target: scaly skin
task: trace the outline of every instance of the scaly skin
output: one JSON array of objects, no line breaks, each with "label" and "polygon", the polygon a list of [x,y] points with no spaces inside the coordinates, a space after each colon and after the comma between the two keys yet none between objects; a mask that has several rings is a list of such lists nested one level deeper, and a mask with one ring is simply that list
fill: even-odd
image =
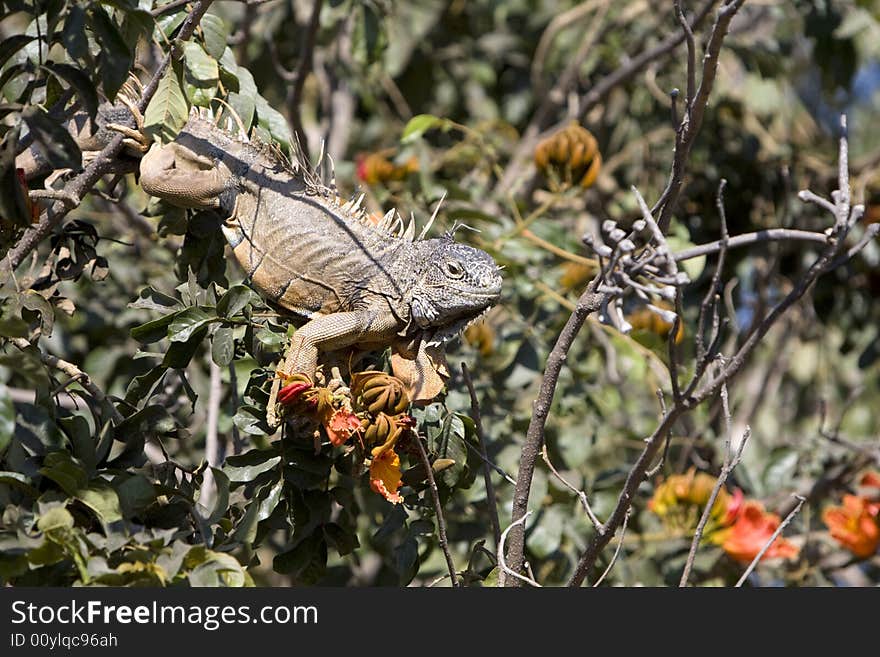
[{"label": "scaly skin", "polygon": [[[223,231],[253,287],[270,302],[310,319],[294,334],[278,372],[282,376],[303,373],[314,379],[320,353],[356,346],[376,349],[394,345],[397,354],[412,346],[413,357],[396,359],[413,385],[413,399],[431,398],[437,394],[437,360],[441,357],[429,348],[447,340],[498,300],[502,281],[493,258],[483,251],[454,242],[451,236],[422,241],[390,227],[396,215],[390,213],[379,226],[353,203],[344,204],[305,164],[287,164],[272,148],[237,139],[205,119],[193,115],[174,142],[153,148],[141,161],[141,184],[145,191],[183,208],[215,208],[225,220]],[[270,426],[278,423],[274,408],[281,376],[274,381],[268,416]]]},{"label": "scaly skin", "polygon": [[[442,344],[500,299],[501,278],[494,260],[486,252],[455,242],[450,234],[438,239],[414,239],[412,225],[405,231],[395,211],[378,220],[359,208],[359,203],[344,203],[305,162],[289,163],[275,148],[232,135],[195,111],[176,139],[165,145],[154,144],[140,161],[140,184],[146,192],[178,207],[214,209],[223,220],[222,230],[251,285],[268,301],[309,320],[294,333],[274,380],[267,416],[270,426],[277,426],[275,402],[282,377],[302,372],[314,380],[320,354],[354,346],[368,350],[392,347],[392,365],[396,374],[408,382],[411,400],[431,399],[443,388]],[[119,108],[112,108],[110,127],[134,138],[132,124],[140,126],[139,115],[121,125]]]}]

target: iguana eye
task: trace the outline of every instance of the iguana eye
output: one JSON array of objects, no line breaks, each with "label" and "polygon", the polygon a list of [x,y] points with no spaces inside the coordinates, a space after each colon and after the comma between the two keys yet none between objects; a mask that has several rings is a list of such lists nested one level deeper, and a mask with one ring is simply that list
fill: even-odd
[{"label": "iguana eye", "polygon": [[456,261],[446,261],[446,271],[449,276],[453,278],[460,278],[464,275],[464,270],[460,263]]}]

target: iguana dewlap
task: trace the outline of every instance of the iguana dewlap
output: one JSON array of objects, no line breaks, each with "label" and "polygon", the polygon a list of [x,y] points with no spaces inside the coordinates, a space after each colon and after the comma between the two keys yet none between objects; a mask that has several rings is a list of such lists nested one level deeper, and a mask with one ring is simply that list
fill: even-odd
[{"label": "iguana dewlap", "polygon": [[392,211],[377,223],[355,203],[343,203],[312,169],[300,162],[288,163],[276,149],[231,135],[207,119],[193,114],[174,142],[154,146],[140,163],[140,184],[147,193],[186,208],[215,208],[224,219],[222,230],[253,287],[268,300],[309,320],[295,333],[280,371],[285,374],[304,373],[314,378],[320,353],[355,346],[378,349],[393,345],[395,373],[408,380],[414,400],[436,397],[443,356],[438,347],[496,302],[502,289],[499,268],[487,252],[455,242],[450,235],[434,239],[415,239],[412,223],[405,232],[398,216]]}]

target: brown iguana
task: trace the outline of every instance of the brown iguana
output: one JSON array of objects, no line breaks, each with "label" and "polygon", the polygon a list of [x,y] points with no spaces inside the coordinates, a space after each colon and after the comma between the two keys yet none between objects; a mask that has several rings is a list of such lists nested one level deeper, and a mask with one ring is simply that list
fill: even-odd
[{"label": "brown iguana", "polygon": [[[423,239],[429,224],[417,239],[412,221],[406,229],[394,209],[379,220],[360,207],[361,199],[344,203],[318,173],[303,160],[290,163],[276,148],[220,128],[203,112],[194,111],[174,141],[164,145],[154,144],[140,162],[140,183],[145,192],[183,208],[214,208],[223,219],[223,232],[252,286],[266,299],[309,320],[294,334],[278,374],[304,373],[314,380],[320,353],[355,346],[370,349],[392,346],[395,374],[409,381],[413,400],[433,398],[438,393],[440,346],[499,300],[502,281],[497,264],[487,252],[453,241],[452,233],[436,239]],[[281,378],[275,378],[268,413],[270,426],[277,425],[274,406]]]}]

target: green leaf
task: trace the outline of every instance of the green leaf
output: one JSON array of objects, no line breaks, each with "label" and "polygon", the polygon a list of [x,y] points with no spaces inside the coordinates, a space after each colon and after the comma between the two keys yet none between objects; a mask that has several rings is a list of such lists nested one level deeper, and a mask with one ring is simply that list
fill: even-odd
[{"label": "green leaf", "polygon": [[162,366],[175,369],[182,369],[186,367],[193,357],[207,334],[208,329],[207,325],[194,332],[190,339],[185,342],[172,342],[162,362]]},{"label": "green leaf", "polygon": [[465,442],[466,431],[462,418],[455,414],[449,414],[444,419],[439,432],[434,441],[434,451],[437,458],[450,459],[455,463],[441,472],[436,480],[453,489],[463,476],[467,460],[467,448]]},{"label": "green leaf", "polygon": [[115,490],[108,484],[95,482],[85,489],[81,490],[76,494],[76,498],[88,507],[93,510],[99,519],[105,526],[122,518],[122,513],[120,507],[119,499]]},{"label": "green leaf", "polygon": [[127,476],[127,478],[117,485],[118,477],[113,481],[124,517],[129,518],[140,512],[156,500],[157,494],[155,486],[144,475]]},{"label": "green leaf", "polygon": [[413,536],[408,536],[404,541],[393,549],[393,553],[395,558],[395,564],[401,585],[407,584],[414,578],[418,571],[418,542]]},{"label": "green leaf", "polygon": [[144,118],[144,129],[147,134],[166,143],[173,140],[187,121],[189,110],[178,77],[173,68],[169,67],[160,82],[156,92],[145,111]]},{"label": "green leaf", "polygon": [[235,349],[232,327],[220,327],[214,333],[212,337],[212,359],[214,363],[221,367],[226,367],[232,362]]},{"label": "green leaf", "polygon": [[222,18],[210,13],[206,13],[201,19],[200,24],[204,34],[205,46],[207,53],[216,59],[221,59],[227,46],[226,42],[229,34],[229,29],[226,23]]},{"label": "green leaf", "polygon": [[39,472],[56,483],[70,496],[75,496],[78,491],[88,486],[88,477],[83,467],[73,459],[69,453],[62,451],[48,453]]},{"label": "green leaf", "polygon": [[114,100],[118,91],[126,80],[133,64],[133,51],[128,45],[117,27],[100,5],[95,4],[89,9],[90,23],[101,46],[99,58],[99,65],[104,93],[110,101]]},{"label": "green leaf", "polygon": [[17,52],[26,45],[36,38],[34,36],[20,34],[5,37],[0,43],[0,68]]},{"label": "green leaf", "polygon": [[0,383],[0,459],[3,456],[11,441],[15,430],[15,409],[11,398],[4,383]]},{"label": "green leaf", "polygon": [[157,404],[149,405],[127,417],[124,421],[117,425],[116,430],[117,437],[124,435],[128,432],[136,432],[145,428],[148,430],[165,434],[173,432],[177,426],[176,422],[173,417],[165,407]]},{"label": "green leaf", "polygon": [[71,443],[73,455],[85,465],[87,477],[93,476],[97,463],[95,448],[95,443],[92,437],[88,421],[82,415],[76,415],[69,417],[59,418],[58,423]]},{"label": "green leaf", "polygon": [[242,405],[233,417],[233,423],[238,429],[247,434],[260,436],[269,434],[268,427],[265,422],[265,410],[249,405]]},{"label": "green leaf", "polygon": [[260,521],[266,520],[273,512],[282,498],[284,490],[284,479],[280,478],[272,487],[266,497],[260,501],[258,509],[257,520]]},{"label": "green leaf", "polygon": [[200,82],[215,84],[219,79],[219,70],[217,60],[212,57],[197,43],[188,41],[183,44],[184,57],[186,65],[186,70],[189,76]]},{"label": "green leaf", "polygon": [[283,334],[277,333],[267,328],[262,328],[255,335],[256,339],[271,350],[278,350],[285,344],[285,337]]},{"label": "green leaf", "polygon": [[429,129],[442,127],[447,120],[430,114],[421,114],[415,116],[409,120],[403,131],[401,138],[402,143],[410,143],[422,137]]},{"label": "green leaf", "polygon": [[40,516],[37,522],[37,527],[39,531],[46,533],[61,529],[71,529],[74,525],[74,519],[64,506],[56,506]]},{"label": "green leaf", "polygon": [[141,308],[165,312],[172,310],[179,309],[181,305],[179,301],[173,297],[167,295],[148,286],[140,291],[139,295],[137,300],[128,304],[128,307],[135,308]]},{"label": "green leaf", "polygon": [[258,125],[268,132],[271,138],[285,148],[289,150],[291,148],[293,141],[292,133],[286,119],[280,113],[270,106],[266,100],[261,95],[257,94],[255,101],[258,120]]},{"label": "green leaf", "polygon": [[196,306],[193,306],[176,314],[169,325],[168,332],[169,339],[173,342],[187,342],[197,330],[207,326],[211,322],[217,319],[216,315],[211,315]]},{"label": "green leaf", "polygon": [[29,107],[22,113],[22,117],[27,125],[33,137],[34,145],[40,153],[50,164],[54,169],[69,168],[77,170],[82,166],[82,155],[79,147],[70,134],[57,120],[53,119],[44,111],[37,107]]},{"label": "green leaf", "polygon": [[204,508],[209,514],[204,521],[209,525],[216,524],[225,514],[229,506],[230,480],[228,476],[221,470],[213,467],[209,467],[213,475],[215,489],[214,494],[214,502],[211,509]]},{"label": "green leaf", "polygon": [[[258,95],[257,88],[251,73],[243,67],[237,67],[237,77],[239,84],[238,92],[232,92],[228,94],[227,101],[239,116],[246,130],[252,126],[256,107],[256,99]],[[231,51],[227,48],[227,52],[231,55]]]},{"label": "green leaf", "polygon": [[40,492],[32,484],[31,478],[19,472],[0,471],[0,484],[8,485],[18,489],[35,498],[39,496]]},{"label": "green leaf", "polygon": [[224,317],[232,317],[236,315],[249,303],[258,299],[257,295],[248,287],[244,285],[239,284],[233,286],[225,293],[221,297],[217,302],[216,309],[219,316]]},{"label": "green leaf", "polygon": [[344,556],[353,552],[360,544],[356,534],[347,530],[335,523],[326,523],[322,528],[326,539],[329,544],[334,546],[340,556]]},{"label": "green leaf", "polygon": [[251,482],[259,475],[276,467],[281,458],[274,449],[266,450],[258,450],[254,449],[240,455],[228,457],[222,469],[232,482]]},{"label": "green leaf", "polygon": [[207,550],[205,559],[189,573],[187,578],[191,587],[215,587],[219,586],[234,587],[253,586],[252,579],[234,557],[228,554]]},{"label": "green leaf", "polygon": [[86,110],[91,117],[95,117],[98,109],[98,98],[97,91],[89,76],[79,68],[68,64],[48,62],[42,67],[67,84],[74,89],[82,102]]},{"label": "green leaf", "polygon": [[157,342],[167,336],[168,332],[168,327],[174,319],[176,314],[172,313],[135,327],[130,330],[131,337],[139,342],[146,344]]},{"label": "green leaf", "polygon": [[88,42],[85,31],[86,19],[86,15],[82,8],[77,5],[71,6],[65,19],[65,24],[62,33],[62,43],[73,61],[85,59],[89,55]]}]

